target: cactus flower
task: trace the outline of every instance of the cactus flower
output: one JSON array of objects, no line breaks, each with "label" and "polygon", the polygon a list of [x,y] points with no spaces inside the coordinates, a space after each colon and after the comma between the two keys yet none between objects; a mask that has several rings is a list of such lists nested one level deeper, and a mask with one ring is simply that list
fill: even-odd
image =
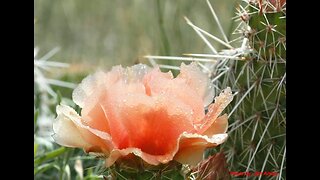
[{"label": "cactus flower", "polygon": [[[69,106],[63,105],[57,105],[57,117],[53,125],[54,134],[53,139],[62,146],[83,148],[85,152],[95,154],[105,158],[107,167],[111,166],[117,159],[134,155],[139,157],[149,164],[156,165],[174,160],[184,164],[195,165],[202,160],[204,150],[209,147],[214,147],[224,142],[227,137],[228,118],[226,114],[220,115],[227,105],[231,102],[233,97],[230,88],[226,88],[222,93],[213,100],[214,93],[210,80],[206,74],[202,72],[194,62],[188,65],[182,64],[180,74],[174,78],[171,72],[163,73],[157,68],[151,68],[145,65],[141,64],[126,68],[115,66],[108,72],[99,71],[85,78],[73,92],[73,101],[81,108],[81,116]],[[207,106],[208,112],[204,113]]]}]

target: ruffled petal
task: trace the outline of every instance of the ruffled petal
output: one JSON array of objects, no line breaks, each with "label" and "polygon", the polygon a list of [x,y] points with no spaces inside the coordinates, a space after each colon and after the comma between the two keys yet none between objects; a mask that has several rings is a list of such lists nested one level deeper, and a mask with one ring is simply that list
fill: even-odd
[{"label": "ruffled petal", "polygon": [[94,107],[91,108],[89,112],[86,112],[82,111],[82,123],[86,125],[93,129],[95,129],[110,134],[110,127],[109,123],[110,123],[106,116],[102,107],[100,103],[96,103]]},{"label": "ruffled petal", "polygon": [[209,106],[208,111],[204,118],[201,122],[196,125],[197,127],[198,133],[201,134],[207,130],[221,113],[226,107],[233,99],[233,95],[230,88],[228,87],[220,93],[219,96],[215,97],[215,102]]},{"label": "ruffled petal", "polygon": [[185,79],[179,78],[173,78],[171,72],[167,73],[164,73],[159,70],[159,68],[155,68],[155,69],[146,75],[143,81],[146,88],[147,94],[154,97],[159,95],[164,94],[172,98],[180,101],[187,106],[191,108],[192,113],[192,117],[195,122],[201,121],[205,115],[204,112],[203,100],[197,93],[194,89],[190,88]]},{"label": "ruffled petal", "polygon": [[86,101],[88,99],[93,99],[98,100],[100,96],[100,93],[97,93],[97,90],[102,89],[106,89],[110,88],[110,86],[120,80],[123,80],[127,82],[137,81],[141,81],[145,74],[151,70],[148,66],[142,64],[138,64],[131,67],[126,68],[126,69],[121,67],[120,65],[118,66],[113,67],[110,72],[106,73],[105,72],[99,71],[92,75],[87,76],[78,86],[73,92],[72,97],[74,102],[82,108],[85,107]]},{"label": "ruffled petal", "polygon": [[203,134],[204,135],[211,136],[215,134],[219,134],[226,133],[228,128],[228,118],[227,114],[225,114],[221,116],[216,119],[212,124]]},{"label": "ruffled petal", "polygon": [[127,156],[130,154],[134,154],[134,155],[139,157],[145,161],[147,163],[151,165],[158,165],[161,163],[165,164],[172,160],[173,157],[172,154],[160,155],[153,155],[146,153],[142,151],[138,148],[127,148],[125,149],[120,149],[122,150],[116,149],[112,150],[109,157],[107,157],[105,163],[106,167],[109,167],[114,164],[114,162],[118,160],[119,158]]},{"label": "ruffled petal", "polygon": [[191,89],[194,89],[201,98],[203,99],[205,107],[212,103],[214,95],[214,90],[212,84],[208,75],[202,72],[195,62],[193,62],[186,66],[183,62],[180,67],[180,74],[176,77],[179,78],[184,79]]},{"label": "ruffled petal", "polygon": [[[75,89],[73,95],[73,99],[82,109],[81,114],[83,123],[89,126],[93,129],[96,129],[103,132],[110,133],[110,122],[101,106],[101,100],[106,98],[107,91],[114,88],[116,84],[121,84],[121,89],[126,89],[127,93],[136,92],[145,92],[144,88],[141,82],[144,75],[149,71],[149,67],[143,64],[139,64],[131,67],[125,68],[118,66],[113,67],[111,71],[107,73],[102,72],[98,72],[93,75],[89,76],[83,80],[81,84]],[[120,99],[118,95],[116,98]]]},{"label": "ruffled petal", "polygon": [[[110,121],[110,133],[114,142],[120,150],[131,147],[135,147],[140,149],[145,152],[155,155],[165,154],[171,151],[175,148],[178,137],[184,131],[194,132],[192,115],[192,111],[189,106],[187,106],[175,99],[164,94],[160,96],[151,97],[141,93],[125,93],[123,88],[113,88],[114,92],[111,94],[118,94],[106,99],[103,107],[106,115]],[[119,96],[123,97],[121,99],[112,97],[118,97]]]},{"label": "ruffled petal", "polygon": [[58,115],[56,119],[53,123],[53,130],[55,134],[52,136],[57,143],[64,146],[71,147],[77,147],[88,148],[92,146],[93,145],[84,140],[76,125],[67,116],[63,114],[60,110],[62,107],[57,107],[57,111]]},{"label": "ruffled petal", "polygon": [[93,129],[88,126],[83,124],[80,117],[71,107],[64,105],[58,105],[56,109],[58,115],[56,119],[53,124],[53,129],[55,134],[53,136],[54,139],[58,144],[69,147],[77,147],[84,148],[86,152],[95,151],[100,152],[109,153],[110,150],[114,148],[111,138],[109,134],[95,129]]},{"label": "ruffled petal", "polygon": [[[105,79],[106,75],[107,74],[101,71],[99,71],[95,73],[95,74],[87,76],[86,78],[82,80],[82,81],[74,90],[72,94],[72,98],[75,103],[82,108],[84,107],[86,99],[90,96],[97,93],[96,90],[99,89],[98,87],[103,84],[103,80]],[[97,99],[99,98],[94,98]]]},{"label": "ruffled petal", "polygon": [[[131,111],[126,109],[126,104],[130,103],[130,106],[139,106],[139,104],[143,104],[146,106],[140,109],[141,114],[147,107],[151,107],[152,101],[145,93],[144,86],[139,83],[130,83],[128,86],[125,82],[119,81],[106,91],[104,97],[100,99],[100,104],[104,112],[106,118],[108,119],[110,131],[110,135],[111,135],[114,143],[118,146],[128,141],[128,138],[130,129],[126,128],[125,124],[127,120],[123,118],[124,114],[129,115]],[[134,125],[139,125],[139,119],[135,119]],[[133,101],[133,103],[127,102],[128,101]]]},{"label": "ruffled petal", "polygon": [[184,132],[179,137],[175,146],[175,148],[163,155],[153,155],[145,152],[138,148],[115,149],[110,152],[110,156],[106,157],[106,166],[109,167],[117,160],[122,157],[128,156],[129,154],[133,154],[139,157],[147,163],[153,165],[159,165],[160,163],[165,164],[174,159],[179,162],[183,164],[189,164],[194,166],[198,164],[203,158],[203,154],[205,149],[209,147],[214,147],[224,142],[227,138],[228,134],[217,134],[210,137],[197,134],[193,134]]},{"label": "ruffled petal", "polygon": [[206,148],[218,146],[218,145],[224,143],[228,136],[227,134],[216,134],[212,136],[201,135],[197,134],[183,133],[179,139],[179,150],[175,156],[174,159],[179,162],[183,164],[188,164],[194,166],[198,164],[203,158],[203,153]]}]

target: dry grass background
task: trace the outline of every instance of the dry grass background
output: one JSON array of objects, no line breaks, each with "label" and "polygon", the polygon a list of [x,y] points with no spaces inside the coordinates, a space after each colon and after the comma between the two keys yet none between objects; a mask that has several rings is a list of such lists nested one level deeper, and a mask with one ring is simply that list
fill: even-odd
[{"label": "dry grass background", "polygon": [[[98,66],[109,67],[117,64],[130,65],[136,62],[147,62],[142,56],[147,54],[160,55],[172,55],[179,56],[184,53],[203,52],[209,51],[203,42],[186,23],[183,17],[186,16],[191,19],[199,26],[210,32],[217,32],[218,28],[215,23],[205,1],[185,0],[130,0],[132,1],[94,0],[90,1],[84,0],[57,0],[53,1],[45,0],[34,0],[35,11],[34,13],[35,19],[34,44],[40,48],[39,57],[56,47],[60,47],[60,51],[54,56],[54,60],[69,63],[81,69],[85,68]],[[234,14],[235,0],[212,0],[211,2],[216,10],[222,24],[225,30],[229,30],[232,22],[231,18]]]}]

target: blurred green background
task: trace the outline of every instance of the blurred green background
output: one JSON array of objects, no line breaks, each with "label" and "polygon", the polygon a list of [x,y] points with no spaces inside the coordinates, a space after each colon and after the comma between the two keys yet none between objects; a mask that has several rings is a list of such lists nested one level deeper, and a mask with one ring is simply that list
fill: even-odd
[{"label": "blurred green background", "polygon": [[[114,65],[121,64],[124,66],[131,65],[138,62],[147,63],[143,56],[148,54],[157,55],[167,55],[180,56],[184,53],[200,53],[211,52],[190,26],[188,26],[183,17],[186,16],[196,25],[211,33],[221,37],[219,30],[207,5],[205,0],[133,0],[127,1],[121,0],[117,1],[109,0],[35,0],[34,3],[35,8],[34,15],[35,20],[34,43],[40,50],[38,54],[39,58],[57,46],[61,49],[51,60],[71,63],[71,68],[81,71],[91,67],[93,69],[97,66],[108,68]],[[225,31],[231,33],[232,20],[231,19],[235,12],[235,0],[210,0],[212,5],[220,19],[222,25]]]}]

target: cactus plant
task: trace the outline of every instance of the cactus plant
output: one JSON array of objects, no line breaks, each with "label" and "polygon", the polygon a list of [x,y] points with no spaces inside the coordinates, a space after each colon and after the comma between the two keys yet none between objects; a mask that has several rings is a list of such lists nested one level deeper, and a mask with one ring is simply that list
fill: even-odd
[{"label": "cactus plant", "polygon": [[[249,39],[249,47],[253,49],[253,53],[248,56],[242,61],[236,61],[230,64],[231,69],[229,78],[222,79],[226,84],[231,83],[235,89],[239,92],[238,100],[234,101],[233,123],[230,127],[230,137],[229,144],[222,148],[230,150],[228,156],[230,163],[230,168],[242,171],[252,171],[257,172],[270,171],[279,173],[278,178],[280,179],[285,177],[284,165],[286,149],[285,133],[286,135],[286,103],[285,99],[286,91],[285,82],[286,74],[285,70],[286,62],[286,49],[285,38],[286,30],[285,17],[286,15],[284,6],[271,11],[259,4],[258,9],[257,3],[245,1],[247,7],[243,8],[242,13],[249,15],[249,19],[241,19],[246,25],[244,31],[245,38]],[[268,5],[272,6],[273,1],[267,1]],[[285,1],[280,3],[285,6]],[[249,34],[245,33],[249,30]]]}]

